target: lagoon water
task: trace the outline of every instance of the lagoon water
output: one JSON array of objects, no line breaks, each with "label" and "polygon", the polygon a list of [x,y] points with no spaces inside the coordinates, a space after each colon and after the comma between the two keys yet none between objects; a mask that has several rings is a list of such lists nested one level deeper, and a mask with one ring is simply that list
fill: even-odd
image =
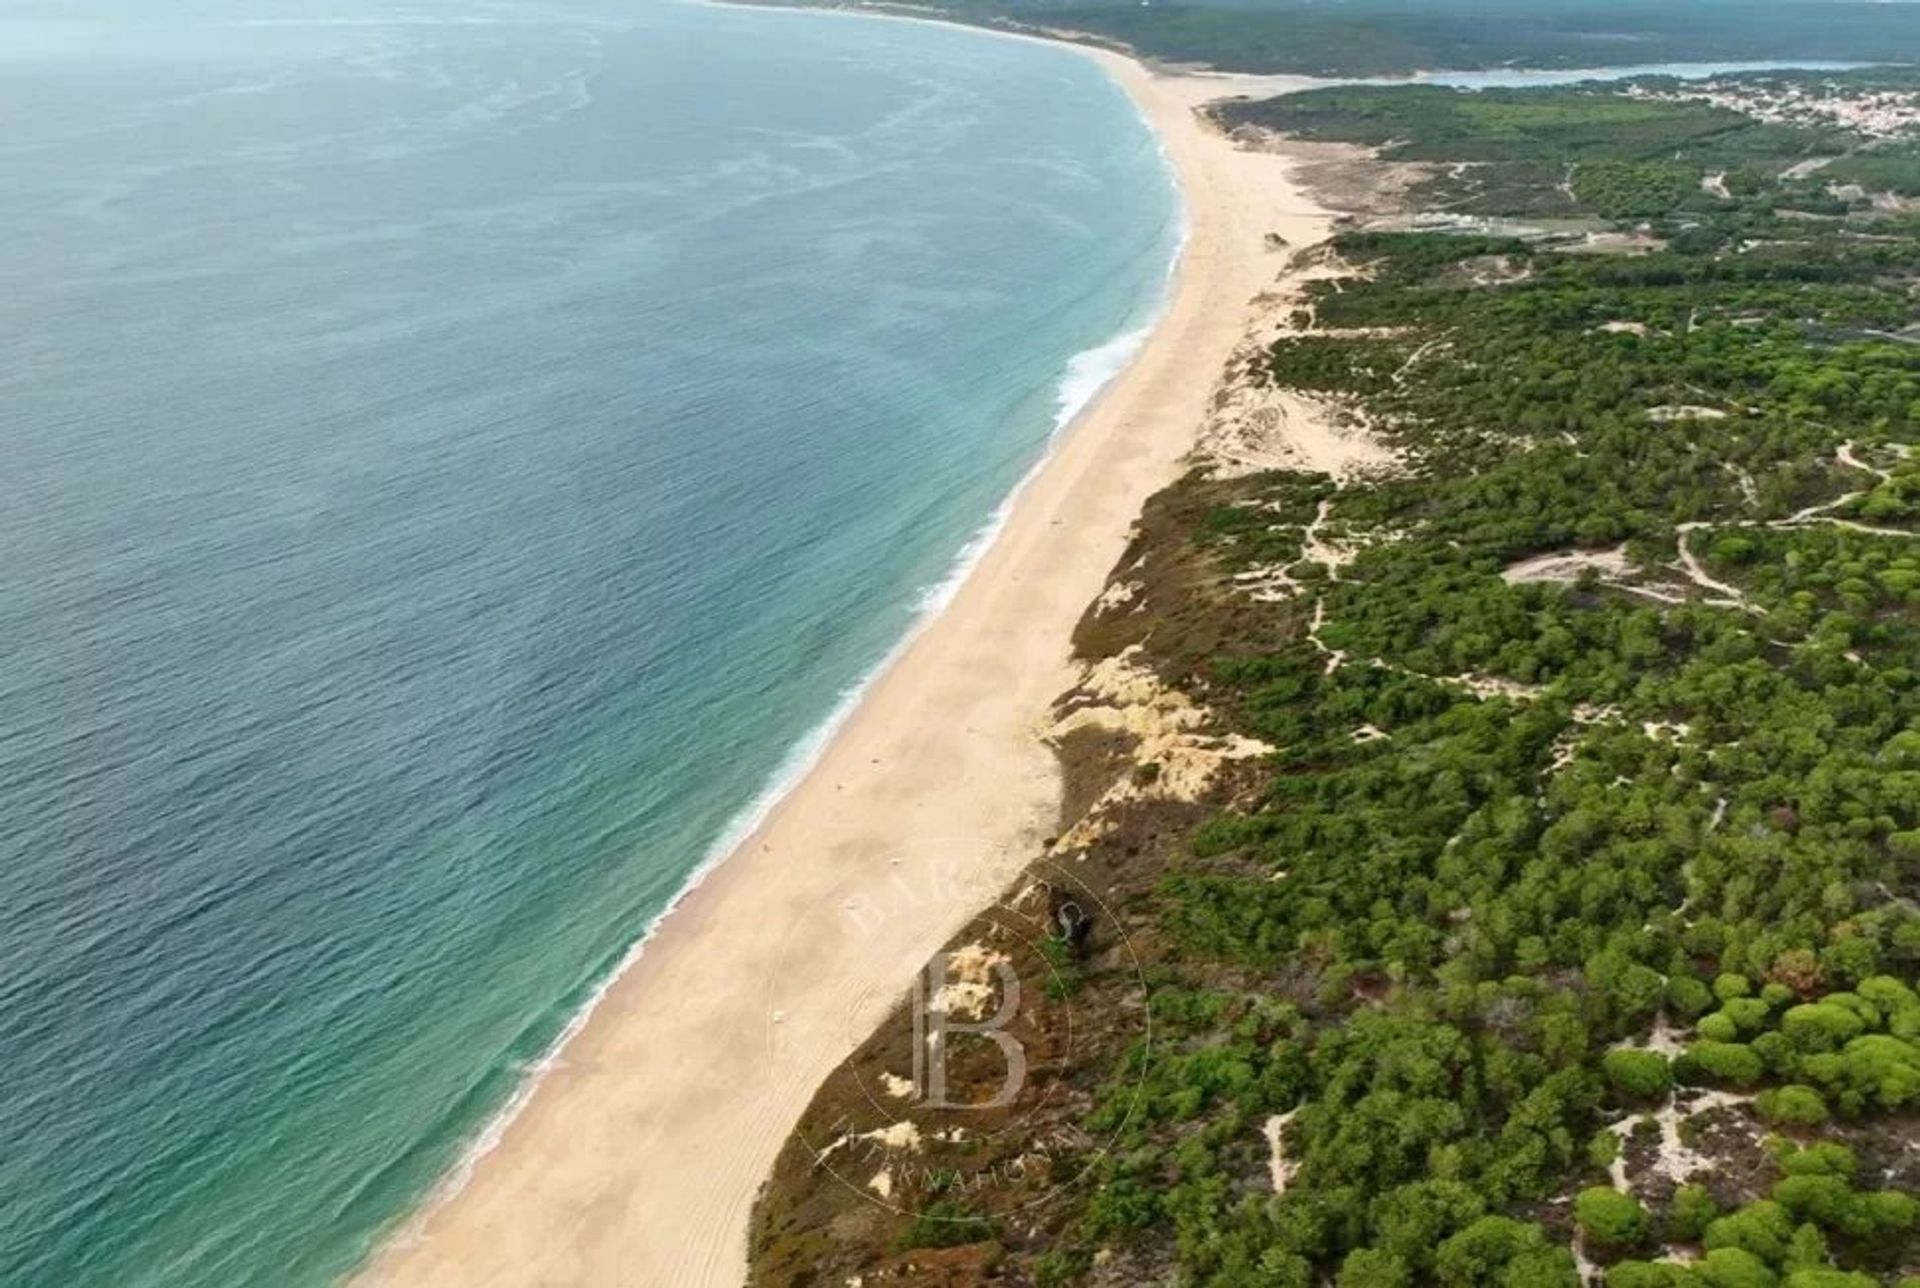
[{"label": "lagoon water", "polygon": [[[1689,81],[1742,74],[1790,71],[1841,71],[1869,66],[1863,63],[1812,60],[1800,61],[1771,61],[1704,63],[1646,63],[1572,69],[1505,68],[1489,70],[1426,72],[1411,78],[1419,83],[1472,90],[1487,89],[1529,88],[1658,77]],[[1407,84],[1407,78],[1368,78],[1363,84]]]},{"label": "lagoon water", "polygon": [[0,1283],[30,1285],[308,1285],[336,1278],[461,1157],[674,893],[802,762],[827,723],[925,608],[1061,422],[1117,365],[1158,306],[1180,219],[1155,142],[1118,90],[1071,52],[919,24],[612,0],[189,0],[182,4],[0,2],[0,551]]}]

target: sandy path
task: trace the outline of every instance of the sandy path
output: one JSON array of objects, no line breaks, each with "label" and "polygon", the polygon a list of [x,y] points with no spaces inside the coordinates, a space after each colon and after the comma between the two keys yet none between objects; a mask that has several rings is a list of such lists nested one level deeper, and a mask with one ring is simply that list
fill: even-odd
[{"label": "sandy path", "polygon": [[1185,189],[1191,232],[1167,316],[1134,363],[1075,425],[1023,494],[1002,534],[951,603],[877,683],[812,772],[723,866],[670,916],[641,958],[615,985],[462,1191],[415,1220],[365,1272],[368,1283],[478,1288],[490,1285],[631,1285],[648,1288],[741,1284],[749,1209],[779,1147],[823,1078],[851,1049],[942,941],[1005,883],[1056,821],[1059,785],[1053,758],[1035,736],[1052,700],[1070,685],[1069,632],[1118,558],[1145,499],[1177,474],[1227,356],[1248,327],[1251,297],[1273,282],[1286,258],[1262,244],[1269,231],[1298,246],[1327,235],[1325,216],[1292,183],[1283,157],[1238,151],[1198,122],[1191,107],[1238,86],[1211,78],[1157,78],[1123,57],[1087,50],[1125,87],[1160,132]]}]

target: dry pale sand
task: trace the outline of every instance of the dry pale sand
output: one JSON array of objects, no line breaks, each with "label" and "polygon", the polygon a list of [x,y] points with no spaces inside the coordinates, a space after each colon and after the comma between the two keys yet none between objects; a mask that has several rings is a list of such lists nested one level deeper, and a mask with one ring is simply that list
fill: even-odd
[{"label": "dry pale sand", "polygon": [[742,1284],[749,1209],[776,1153],[824,1076],[861,1040],[929,955],[1007,882],[1057,821],[1059,782],[1052,756],[1037,737],[1052,700],[1070,685],[1069,632],[1118,559],[1144,500],[1178,474],[1227,357],[1250,325],[1252,296],[1270,290],[1288,257],[1262,240],[1275,231],[1296,247],[1326,236],[1328,219],[1290,179],[1290,162],[1275,154],[1238,151],[1194,117],[1195,104],[1241,87],[1213,77],[1158,77],[1119,55],[1087,50],[1129,91],[1160,133],[1185,191],[1190,234],[1165,318],[1131,366],[1071,428],[1020,497],[1006,526],[947,608],[878,680],[814,769],[748,840],[678,907],[609,993],[463,1188],[414,1219],[365,1271],[366,1283],[478,1288],[490,1285],[631,1285],[647,1288]]}]

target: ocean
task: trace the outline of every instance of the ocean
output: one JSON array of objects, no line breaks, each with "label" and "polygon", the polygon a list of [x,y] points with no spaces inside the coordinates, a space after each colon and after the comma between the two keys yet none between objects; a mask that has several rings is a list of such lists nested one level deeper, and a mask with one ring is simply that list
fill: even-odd
[{"label": "ocean", "polygon": [[1060,425],[1121,366],[1160,306],[1181,230],[1177,196],[1153,137],[1118,89],[1072,52],[930,25],[641,0],[0,1],[0,632],[0,1284],[298,1286],[335,1281],[474,1149],[581,1009],[684,885],[789,784],[893,647],[944,598]]}]

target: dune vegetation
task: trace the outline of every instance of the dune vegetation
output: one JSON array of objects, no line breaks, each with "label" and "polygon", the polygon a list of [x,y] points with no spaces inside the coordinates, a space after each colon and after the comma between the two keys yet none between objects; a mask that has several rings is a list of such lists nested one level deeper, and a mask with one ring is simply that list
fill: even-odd
[{"label": "dune vegetation", "polygon": [[[1089,661],[1123,657],[1208,714],[1208,735],[1257,745],[1190,801],[1134,789],[1042,857],[1097,891],[1106,911],[1027,1021],[1036,1035],[1074,1033],[1072,1051],[984,1130],[965,1115],[968,1165],[890,1173],[894,1213],[825,1178],[817,1156],[791,1145],[755,1219],[756,1282],[1449,1286],[1827,1288],[1920,1283],[1920,493],[1920,215],[1791,175],[1794,158],[1844,140],[1637,103],[1616,92],[1557,90],[1470,100],[1443,90],[1367,89],[1235,109],[1240,123],[1398,148],[1450,175],[1479,212],[1531,217],[1550,198],[1572,222],[1538,230],[1347,231],[1312,255],[1327,271],[1243,375],[1309,395],[1393,454],[1394,465],[1353,474],[1197,470],[1157,499],[1077,642]],[[1063,744],[1075,803],[1155,772],[1150,753]],[[910,1038],[903,1010],[823,1090],[809,1119],[840,1113],[862,1068],[898,1067]],[[1120,1022],[1139,995],[1152,1037]]]}]

